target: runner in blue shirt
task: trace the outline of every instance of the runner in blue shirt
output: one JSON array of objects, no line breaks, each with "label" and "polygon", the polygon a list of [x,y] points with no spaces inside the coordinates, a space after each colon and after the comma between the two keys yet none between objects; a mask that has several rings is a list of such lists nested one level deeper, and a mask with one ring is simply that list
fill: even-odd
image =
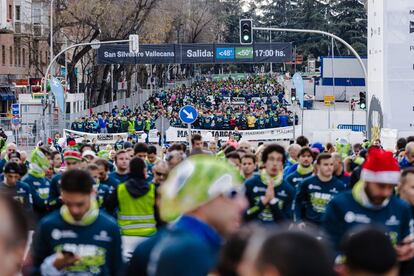
[{"label": "runner in blue shirt", "polygon": [[317,174],[303,180],[302,184],[299,184],[294,206],[295,222],[299,224],[300,227],[304,227],[308,223],[319,225],[326,210],[326,208],[330,201],[337,195],[344,191],[346,189],[346,185],[333,176],[333,160],[331,155],[327,153],[322,153],[317,158],[316,165],[317,163]]}]

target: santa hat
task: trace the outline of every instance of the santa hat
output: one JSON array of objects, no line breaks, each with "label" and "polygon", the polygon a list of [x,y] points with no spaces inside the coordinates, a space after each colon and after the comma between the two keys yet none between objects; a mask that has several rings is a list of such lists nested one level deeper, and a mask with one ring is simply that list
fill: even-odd
[{"label": "santa hat", "polygon": [[393,156],[393,153],[379,148],[371,148],[368,152],[368,158],[364,163],[362,167],[361,175],[361,179],[365,181],[381,183],[388,184],[398,184],[400,177],[400,168],[397,161]]}]

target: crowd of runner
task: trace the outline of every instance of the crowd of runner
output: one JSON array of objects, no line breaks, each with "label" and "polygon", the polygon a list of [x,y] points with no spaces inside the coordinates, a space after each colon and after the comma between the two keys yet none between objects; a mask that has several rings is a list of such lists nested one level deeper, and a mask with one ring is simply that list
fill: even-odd
[{"label": "crowd of runner", "polygon": [[49,140],[47,144],[39,144],[29,155],[12,143],[6,143],[0,159],[0,261],[1,275],[144,275],[275,275],[291,276],[314,275],[414,275],[414,224],[413,220],[414,196],[414,137],[398,139],[394,153],[383,149],[379,139],[352,145],[345,139],[339,139],[333,144],[310,143],[306,137],[300,136],[286,148],[276,143],[261,144],[257,147],[246,141],[229,141],[221,145],[214,141],[205,142],[200,134],[193,134],[191,141],[191,152],[185,144],[177,143],[161,149],[144,143],[124,143],[118,151],[110,145],[98,151],[93,144],[74,142],[70,137],[62,149]]},{"label": "crowd of runner", "polygon": [[113,133],[128,132],[132,134],[137,131],[148,131],[155,128],[155,120],[162,116],[168,118],[172,126],[179,127],[185,127],[180,120],[178,114],[181,107],[188,104],[194,105],[200,115],[194,123],[192,127],[203,129],[232,130],[260,129],[290,126],[299,119],[288,108],[283,87],[274,79],[264,76],[256,76],[241,80],[200,81],[195,83],[190,87],[183,87],[167,90],[160,90],[149,98],[142,107],[131,107],[125,106],[121,108],[115,107],[111,113],[107,112],[99,114],[93,114],[89,117],[80,118],[72,123],[71,130],[94,133]]}]

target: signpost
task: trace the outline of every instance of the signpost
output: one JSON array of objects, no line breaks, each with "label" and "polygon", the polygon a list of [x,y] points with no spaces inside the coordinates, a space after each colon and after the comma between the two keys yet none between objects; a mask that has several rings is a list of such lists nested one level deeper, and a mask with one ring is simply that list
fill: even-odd
[{"label": "signpost", "polygon": [[17,103],[13,104],[12,105],[12,115],[15,116],[19,116],[20,114],[20,105]]},{"label": "signpost", "polygon": [[191,124],[193,124],[197,118],[198,115],[196,110],[193,106],[187,105],[181,108],[179,112],[179,117],[182,122],[186,124],[187,124],[188,130],[188,138],[190,153],[192,149],[191,140]]},{"label": "signpost", "polygon": [[331,106],[334,106],[335,104],[335,99],[333,95],[327,95],[329,96],[324,96],[324,106],[328,106],[329,107],[328,116],[328,126],[329,130],[331,128],[330,123],[330,118]]},{"label": "signpost", "polygon": [[11,120],[11,126],[14,131],[15,142],[17,145],[17,134],[21,124],[20,115],[20,105],[17,103],[13,104],[12,103],[11,109],[12,107],[12,114],[13,116]]},{"label": "signpost", "polygon": [[164,143],[165,139],[164,140],[166,130],[170,127],[170,123],[169,119],[163,116],[161,117],[159,117],[155,122],[156,129],[159,130],[160,135],[160,139],[161,145]]},{"label": "signpost", "polygon": [[335,103],[335,99],[333,95],[328,95],[330,96],[324,96],[324,106],[329,106],[329,107],[334,105]]}]

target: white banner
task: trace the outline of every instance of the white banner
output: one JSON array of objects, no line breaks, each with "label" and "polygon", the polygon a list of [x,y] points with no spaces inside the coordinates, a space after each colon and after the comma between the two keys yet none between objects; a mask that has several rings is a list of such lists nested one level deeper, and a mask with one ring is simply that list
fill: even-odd
[{"label": "white banner", "polygon": [[[64,132],[64,137],[68,136],[72,133],[77,143],[81,143],[84,139],[89,140],[93,143],[98,144],[114,144],[120,137],[125,141],[127,140],[129,133],[99,133],[95,134],[64,129],[63,134]],[[154,129],[149,131],[149,143],[158,143],[159,140],[158,135],[158,130]],[[137,131],[135,135],[138,135],[138,142],[145,142],[147,135],[144,131]]]},{"label": "white banner", "polygon": [[[242,136],[241,140],[246,141],[255,141],[278,140],[282,140],[293,139],[293,125],[288,127],[283,127],[266,129],[254,130],[242,130],[238,131]],[[219,139],[223,141],[228,140],[229,136],[236,132],[232,130],[216,130],[196,129],[192,129],[192,134],[198,133],[202,135],[205,140],[210,140],[206,137],[211,137]],[[188,130],[185,128],[181,128],[171,127],[166,130],[166,140],[169,142],[184,142],[188,140]],[[301,125],[297,125],[295,128],[296,138],[301,132]]]}]

